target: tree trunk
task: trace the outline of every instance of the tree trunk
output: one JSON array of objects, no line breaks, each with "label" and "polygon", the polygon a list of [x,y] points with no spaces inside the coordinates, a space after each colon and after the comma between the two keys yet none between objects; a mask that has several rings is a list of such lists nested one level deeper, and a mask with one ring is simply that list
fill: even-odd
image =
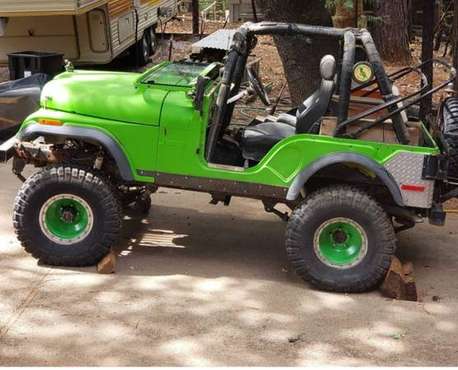
[{"label": "tree trunk", "polygon": [[200,32],[200,26],[199,7],[199,1],[197,0],[192,0],[192,30],[194,35],[198,35]]},{"label": "tree trunk", "polygon": [[414,14],[413,1],[415,0],[407,0],[407,11],[408,27],[407,25],[409,41],[413,41],[415,39],[413,31],[414,21]]},{"label": "tree trunk", "polygon": [[409,41],[409,17],[407,0],[393,0],[389,1],[379,1],[377,7],[376,14],[380,19],[374,29],[374,39],[378,49],[383,59],[388,62],[408,64],[411,62],[411,55]]},{"label": "tree trunk", "polygon": [[251,0],[251,4],[252,8],[253,18],[255,22],[258,22],[257,9],[256,4],[256,0]]},{"label": "tree trunk", "polygon": [[336,0],[335,3],[336,10],[335,15],[333,19],[334,26],[337,28],[358,27],[358,23],[359,17],[362,13],[364,8],[363,0],[353,0],[353,10],[350,6],[349,8],[346,0]]},{"label": "tree trunk", "polygon": [[[435,0],[423,0],[423,21],[422,28],[423,28],[422,35],[422,56],[421,54],[422,63],[432,59],[434,55],[433,48],[434,50],[434,16],[436,8],[435,5]],[[431,95],[421,100],[420,112],[420,116],[423,121],[426,121],[428,117],[432,112],[432,97]],[[433,64],[430,63],[423,66],[422,71],[428,80],[431,87],[433,86],[433,79],[434,75],[433,70]]]},{"label": "tree trunk", "polygon": [[[321,58],[327,54],[336,54],[337,44],[334,40],[322,37],[307,38],[302,36],[290,36],[275,36],[274,39],[284,68],[287,81],[292,100],[295,105],[298,105],[316,89],[317,89],[320,79],[319,67]],[[324,4],[324,1],[318,0],[309,0],[305,2],[301,0],[289,0],[287,7],[284,0],[257,0],[260,7],[263,11],[267,20],[274,21],[309,24],[314,25],[332,26],[332,20],[330,15]]]},{"label": "tree trunk", "polygon": [[338,28],[354,27],[355,20],[354,17],[354,12],[346,6],[346,4],[345,0],[336,0],[335,5],[336,9],[336,13],[333,19],[334,26]]},{"label": "tree trunk", "polygon": [[[454,0],[454,32],[453,36],[454,56],[454,66],[457,70],[458,72],[458,0]],[[457,74],[455,82],[455,90],[457,97],[458,95],[458,74]]]}]

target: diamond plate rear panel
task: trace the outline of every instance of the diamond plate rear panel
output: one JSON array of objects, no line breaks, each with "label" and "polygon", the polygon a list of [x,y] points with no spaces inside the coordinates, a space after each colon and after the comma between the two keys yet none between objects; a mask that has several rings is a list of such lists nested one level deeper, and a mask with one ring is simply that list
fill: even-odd
[{"label": "diamond plate rear panel", "polygon": [[408,191],[400,189],[404,202],[406,206],[422,208],[430,208],[432,204],[434,188],[434,181],[422,179],[423,167],[425,155],[420,154],[403,152],[396,155],[385,164],[385,168],[389,171],[397,183],[400,188],[403,185],[416,185],[425,187],[425,191],[423,192]]}]

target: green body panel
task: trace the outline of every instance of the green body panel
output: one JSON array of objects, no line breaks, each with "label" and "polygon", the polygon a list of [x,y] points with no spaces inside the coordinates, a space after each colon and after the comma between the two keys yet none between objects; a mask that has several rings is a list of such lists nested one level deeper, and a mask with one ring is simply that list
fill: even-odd
[{"label": "green body panel", "polygon": [[40,118],[49,118],[63,121],[66,125],[96,129],[113,138],[118,144],[126,156],[132,169],[132,173],[137,181],[151,182],[151,178],[137,175],[135,169],[142,168],[144,169],[153,167],[156,161],[157,147],[157,143],[159,130],[158,126],[128,123],[74,114],[53,110],[41,109],[29,116],[20,129],[22,130],[30,124],[36,123]]},{"label": "green body panel", "polygon": [[[432,155],[440,153],[438,148],[406,146],[305,134],[292,136],[281,141],[255,166],[248,169],[236,169],[208,164],[205,159],[205,142],[210,113],[219,85],[218,81],[211,81],[206,88],[202,112],[198,112],[194,107],[191,94],[198,74],[205,75],[212,67],[207,67],[191,73],[191,78],[182,77],[182,71],[171,69],[168,62],[157,66],[143,75],[127,73],[86,72],[64,73],[46,86],[43,93],[43,108],[29,117],[23,124],[22,129],[42,118],[62,120],[65,125],[95,128],[112,137],[124,152],[130,164],[133,178],[140,182],[154,182],[154,178],[137,174],[138,170],[216,179],[241,181],[283,187],[288,187],[299,172],[321,157],[336,153],[357,153],[374,160],[382,165],[397,153],[404,151]],[[166,73],[161,78],[159,70],[167,67]],[[51,96],[51,100],[45,98]]]},{"label": "green body panel", "polygon": [[169,90],[157,88],[152,89],[147,85],[137,85],[138,74],[130,73],[120,73],[81,71],[70,73],[64,73],[58,76],[44,87],[42,94],[41,105],[46,108],[89,116],[108,119],[117,121],[153,125],[159,125],[160,113],[163,101]]}]

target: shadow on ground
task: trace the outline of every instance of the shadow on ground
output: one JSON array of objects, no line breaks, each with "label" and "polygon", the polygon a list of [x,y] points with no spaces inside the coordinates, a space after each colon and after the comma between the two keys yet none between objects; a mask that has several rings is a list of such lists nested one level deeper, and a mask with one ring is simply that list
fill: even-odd
[{"label": "shadow on ground", "polygon": [[[142,221],[135,219],[126,220],[116,275],[98,275],[94,268],[70,269],[40,266],[20,249],[9,226],[3,226],[0,239],[5,246],[0,265],[0,365],[308,365],[315,364],[354,365],[450,365],[457,364],[458,284],[456,280],[458,263],[455,249],[458,218],[453,218],[446,229],[423,226],[402,236],[400,255],[414,262],[423,303],[396,302],[382,298],[377,292],[359,295],[342,295],[316,291],[289,272],[283,247],[284,223],[263,211],[259,203],[237,198],[231,208],[209,206],[207,195],[162,189],[155,197],[149,217]],[[8,223],[2,212],[2,223]]]}]

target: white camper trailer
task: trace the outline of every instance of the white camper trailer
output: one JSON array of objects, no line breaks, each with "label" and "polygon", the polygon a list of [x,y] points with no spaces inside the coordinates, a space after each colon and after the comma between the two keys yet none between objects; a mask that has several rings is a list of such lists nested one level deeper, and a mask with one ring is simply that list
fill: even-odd
[{"label": "white camper trailer", "polygon": [[7,63],[9,53],[33,50],[34,51],[63,53],[65,58],[78,65],[85,64],[103,64],[108,63],[128,49],[136,57],[139,64],[145,64],[154,51],[155,45],[155,29],[160,22],[165,22],[177,14],[177,0],[0,0],[0,63]]}]

